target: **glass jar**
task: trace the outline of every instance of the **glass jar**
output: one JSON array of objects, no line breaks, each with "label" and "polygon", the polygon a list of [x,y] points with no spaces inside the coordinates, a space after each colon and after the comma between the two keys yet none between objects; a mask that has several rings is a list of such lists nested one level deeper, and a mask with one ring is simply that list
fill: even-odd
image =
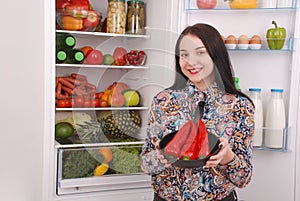
[{"label": "glass jar", "polygon": [[138,34],[144,34],[145,22],[145,21],[144,2],[139,0],[131,0],[127,2],[127,12],[126,27],[126,31],[127,33]]},{"label": "glass jar", "polygon": [[125,0],[108,0],[107,22],[107,28],[106,32],[109,33],[123,34],[125,33],[126,23],[126,17],[125,4]]}]

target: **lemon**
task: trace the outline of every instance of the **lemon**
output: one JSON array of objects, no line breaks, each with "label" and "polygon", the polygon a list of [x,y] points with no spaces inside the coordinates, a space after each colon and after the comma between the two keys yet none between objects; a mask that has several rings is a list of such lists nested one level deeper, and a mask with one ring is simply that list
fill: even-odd
[{"label": "lemon", "polygon": [[74,132],[74,128],[73,125],[67,122],[62,122],[55,124],[55,137],[58,138],[67,138],[71,136]]},{"label": "lemon", "polygon": [[139,104],[140,100],[140,96],[138,92],[134,90],[130,89],[132,90],[127,90],[123,92],[123,95],[125,99],[125,106],[137,106]]},{"label": "lemon", "polygon": [[102,163],[102,164],[97,166],[94,170],[94,176],[101,176],[107,172],[109,168],[108,164],[106,163]]}]

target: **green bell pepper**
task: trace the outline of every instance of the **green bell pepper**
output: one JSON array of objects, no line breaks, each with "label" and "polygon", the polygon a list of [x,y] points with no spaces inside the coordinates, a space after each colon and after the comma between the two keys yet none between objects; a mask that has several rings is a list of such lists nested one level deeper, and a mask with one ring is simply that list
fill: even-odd
[{"label": "green bell pepper", "polygon": [[277,27],[277,23],[275,21],[271,21],[273,22],[271,23],[275,25],[275,28],[271,28],[267,30],[267,36],[266,34],[267,40],[267,41],[269,48],[273,50],[277,50],[282,49],[285,42],[286,36],[286,29],[281,27]]}]

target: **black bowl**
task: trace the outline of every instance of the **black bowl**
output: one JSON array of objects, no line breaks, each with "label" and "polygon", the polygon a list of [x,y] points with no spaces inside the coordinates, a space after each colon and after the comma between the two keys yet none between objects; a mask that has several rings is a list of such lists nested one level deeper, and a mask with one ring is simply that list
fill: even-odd
[{"label": "black bowl", "polygon": [[[215,135],[211,133],[208,133],[208,138],[210,150],[210,154],[206,157],[202,159],[192,160],[183,160],[177,159],[165,154],[164,155],[168,161],[172,163],[175,166],[182,168],[198,168],[203,167],[210,156],[217,154],[220,149],[219,146],[220,141],[218,136]],[[168,143],[172,140],[172,138],[176,135],[177,131],[175,132],[173,132],[163,137],[159,145],[160,145],[160,148],[164,154],[164,149]]]}]

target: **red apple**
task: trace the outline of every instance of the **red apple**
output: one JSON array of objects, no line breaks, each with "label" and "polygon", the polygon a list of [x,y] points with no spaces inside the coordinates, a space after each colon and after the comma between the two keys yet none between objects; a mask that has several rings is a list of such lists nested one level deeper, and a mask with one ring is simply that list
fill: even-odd
[{"label": "red apple", "polygon": [[103,58],[103,56],[102,52],[99,50],[94,49],[92,50],[91,50],[85,59],[86,62],[83,63],[94,65],[98,65],[102,64],[104,56]]},{"label": "red apple", "polygon": [[85,30],[89,29],[93,29],[96,28],[96,27],[99,23],[100,21],[98,13],[94,11],[89,11],[86,18],[83,19],[83,29]]}]

